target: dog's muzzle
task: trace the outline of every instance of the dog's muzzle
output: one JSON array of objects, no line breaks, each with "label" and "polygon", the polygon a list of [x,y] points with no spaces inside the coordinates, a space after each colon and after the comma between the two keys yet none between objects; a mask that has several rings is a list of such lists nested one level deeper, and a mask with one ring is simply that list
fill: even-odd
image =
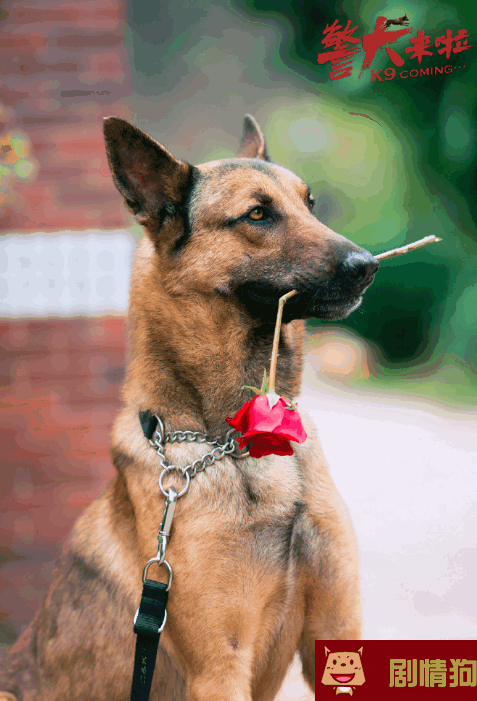
[{"label": "dog's muzzle", "polygon": [[337,320],[345,318],[361,304],[363,294],[372,283],[380,263],[367,251],[358,248],[347,252],[337,261],[330,275],[322,272],[310,277],[308,281],[300,278],[295,286],[286,286],[267,280],[258,280],[241,285],[237,292],[238,297],[251,316],[267,322],[274,322],[276,317],[278,301],[280,297],[293,289],[297,289],[299,294],[287,301],[283,313],[283,322],[287,323],[295,319],[316,318],[326,320]]}]

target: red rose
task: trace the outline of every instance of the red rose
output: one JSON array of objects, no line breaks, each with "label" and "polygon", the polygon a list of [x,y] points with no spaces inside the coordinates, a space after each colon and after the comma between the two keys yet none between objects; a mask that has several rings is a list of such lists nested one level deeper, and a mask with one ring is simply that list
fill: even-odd
[{"label": "red rose", "polygon": [[290,441],[301,443],[305,441],[307,437],[298,413],[289,401],[271,393],[267,395],[258,395],[242,407],[233,418],[227,418],[226,421],[234,428],[244,434],[238,440],[241,449],[248,444],[250,456],[258,458],[269,454],[286,455],[292,455],[293,452]]}]

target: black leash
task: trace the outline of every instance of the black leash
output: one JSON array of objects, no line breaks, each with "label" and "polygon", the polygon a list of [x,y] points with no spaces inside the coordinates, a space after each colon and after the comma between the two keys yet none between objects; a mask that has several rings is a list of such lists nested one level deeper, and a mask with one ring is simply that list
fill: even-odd
[{"label": "black leash", "polygon": [[[158,547],[157,556],[146,563],[143,574],[143,590],[139,607],[134,618],[134,632],[137,636],[133,676],[130,701],[148,701],[150,693],[155,667],[160,636],[167,619],[166,607],[172,578],[172,570],[168,562],[164,559],[168,537],[170,533],[177,497],[175,490],[169,489],[167,493],[163,519],[158,536]],[[146,439],[151,440],[158,422],[155,416],[148,412],[140,412],[139,419]],[[169,575],[167,584],[147,579],[147,572],[149,567],[153,562],[167,567]]]},{"label": "black leash", "polygon": [[167,618],[166,609],[168,594],[167,584],[145,579],[139,608],[135,618],[134,631],[137,636],[135,658],[131,694],[131,701],[148,701],[156,662],[160,634],[164,627]]}]

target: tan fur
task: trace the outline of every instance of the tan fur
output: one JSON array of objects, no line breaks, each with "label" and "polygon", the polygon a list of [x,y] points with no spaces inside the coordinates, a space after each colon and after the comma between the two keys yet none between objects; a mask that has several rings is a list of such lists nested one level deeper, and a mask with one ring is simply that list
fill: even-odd
[{"label": "tan fur", "polygon": [[[142,433],[137,411],[151,410],[162,416],[167,430],[192,429],[223,437],[230,426],[224,421],[252,396],[243,385],[259,385],[270,360],[274,324],[254,314],[248,298],[239,298],[240,284],[247,294],[256,281],[289,289],[313,280],[317,290],[334,290],[332,282],[344,254],[361,250],[316,220],[307,206],[308,189],[299,178],[279,166],[267,164],[264,139],[254,121],[248,117],[239,158],[205,164],[197,169],[175,160],[162,146],[121,120],[110,117],[105,127],[110,163],[118,188],[148,233],[139,244],[132,277],[130,312],[130,357],[123,395],[125,404],[112,432],[112,455],[118,473],[101,497],[91,504],[75,525],[46,601],[29,630],[12,647],[0,683],[10,694],[0,693],[0,700],[45,701],[123,701],[129,699],[135,640],[131,623],[140,598],[143,565],[155,554],[164,501],[156,483],[160,471],[158,457]],[[238,460],[226,457],[192,478],[189,491],[178,501],[167,556],[174,573],[150,701],[265,701],[274,699],[296,650],[300,651],[305,678],[314,689],[314,639],[355,639],[361,637],[357,548],[349,518],[329,474],[312,425],[302,416],[309,439],[301,446],[293,442],[294,456]],[[300,392],[304,320],[295,317],[283,325],[277,376],[277,392],[292,400]],[[192,443],[167,445],[169,462],[186,466],[211,448]],[[266,201],[273,210],[273,223],[258,226],[244,215]],[[328,305],[343,306],[342,317],[358,304],[356,294],[338,293]],[[164,580],[164,568],[150,567],[148,577]],[[183,484],[177,476],[171,479],[179,490]]]}]

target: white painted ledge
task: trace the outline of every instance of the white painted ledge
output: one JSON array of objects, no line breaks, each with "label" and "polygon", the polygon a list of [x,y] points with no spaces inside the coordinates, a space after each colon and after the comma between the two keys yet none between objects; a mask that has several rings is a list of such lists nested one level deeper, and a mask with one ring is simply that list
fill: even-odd
[{"label": "white painted ledge", "polygon": [[8,317],[57,316],[123,314],[127,311],[131,262],[136,243],[134,237],[126,230],[95,231],[10,235],[0,238],[0,314]]}]

